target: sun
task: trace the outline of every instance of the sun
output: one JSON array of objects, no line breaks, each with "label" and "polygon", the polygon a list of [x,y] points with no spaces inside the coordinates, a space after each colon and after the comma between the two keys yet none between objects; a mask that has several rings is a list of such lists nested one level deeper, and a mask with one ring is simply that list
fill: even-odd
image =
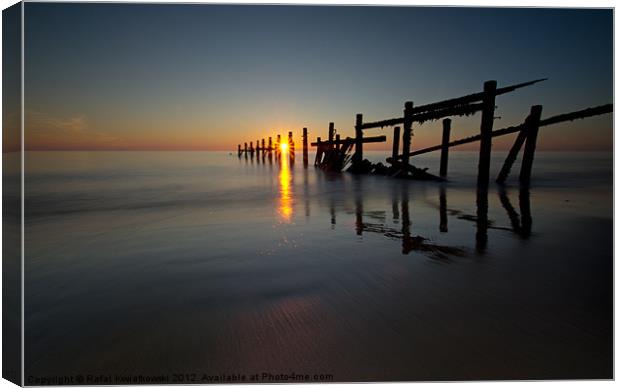
[{"label": "sun", "polygon": [[280,146],[281,152],[286,152],[288,148],[288,144],[284,143],[280,143]]}]

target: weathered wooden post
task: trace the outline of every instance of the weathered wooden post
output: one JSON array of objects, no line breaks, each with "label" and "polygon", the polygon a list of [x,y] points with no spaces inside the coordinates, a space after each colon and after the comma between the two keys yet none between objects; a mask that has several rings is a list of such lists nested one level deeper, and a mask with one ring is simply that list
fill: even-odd
[{"label": "weathered wooden post", "polygon": [[400,127],[396,126],[393,130],[393,141],[392,160],[395,162],[397,162],[400,138]]},{"label": "weathered wooden post", "polygon": [[521,184],[527,186],[530,184],[531,172],[533,164],[540,119],[542,111],[542,105],[537,105],[532,107],[529,123],[527,130],[527,136],[525,142],[523,157],[519,179]]},{"label": "weathered wooden post", "polygon": [[270,164],[273,158],[273,153],[272,155],[273,150],[272,143],[272,137],[268,137],[268,146],[269,158]]},{"label": "weathered wooden post", "polygon": [[532,121],[532,118],[537,116],[539,121],[542,110],[542,106],[537,105],[531,107],[529,116],[525,120],[512,147],[511,148],[507,157],[497,177],[496,182],[503,184],[506,180],[516,159],[521,148],[525,142],[528,136],[528,132]]},{"label": "weathered wooden post", "polygon": [[356,116],[355,133],[356,137],[355,138],[355,151],[352,160],[354,168],[359,167],[363,159],[363,132],[362,128],[363,116],[362,114],[357,114]]},{"label": "weathered wooden post", "polygon": [[483,105],[480,132],[480,145],[478,171],[478,177],[477,182],[478,186],[487,187],[489,182],[490,163],[492,144],[492,134],[494,117],[496,89],[497,82],[493,80],[484,82],[484,94],[482,102]]},{"label": "weathered wooden post", "polygon": [[442,144],[440,162],[440,171],[439,173],[441,177],[446,177],[447,173],[448,160],[449,148],[448,144],[450,140],[451,123],[451,119],[447,118],[443,120],[443,125]]},{"label": "weathered wooden post", "polygon": [[261,140],[262,155],[263,161],[264,161],[266,154],[265,144],[265,140],[264,138],[262,139]]},{"label": "weathered wooden post", "polygon": [[302,142],[303,146],[303,163],[304,167],[308,167],[308,139],[307,128],[303,128]]},{"label": "weathered wooden post", "polygon": [[412,126],[413,104],[412,100],[405,102],[404,116],[403,129],[403,164],[406,172],[409,164],[411,144],[412,132]]},{"label": "weathered wooden post", "polygon": [[247,160],[248,154],[248,146],[246,141],[244,144],[244,151],[245,157]]},{"label": "weathered wooden post", "polygon": [[336,139],[335,143],[335,147],[333,147],[337,150],[341,149],[340,148],[340,134],[336,134],[335,139]]},{"label": "weathered wooden post", "polygon": [[256,159],[258,160],[260,156],[260,143],[258,139],[256,142]]},{"label": "weathered wooden post", "polygon": [[321,137],[317,137],[317,142],[315,160],[314,165],[317,166],[321,163],[322,153],[323,151],[321,141]]},{"label": "weathered wooden post", "polygon": [[276,138],[275,149],[276,160],[279,160],[281,156],[281,145],[280,147],[281,141],[281,136],[279,133]]},{"label": "weathered wooden post", "polygon": [[254,147],[252,142],[250,142],[250,158],[253,159],[254,155]]},{"label": "weathered wooden post", "polygon": [[335,131],[333,122],[331,122],[329,123],[328,136],[328,145],[329,149],[332,149],[334,144],[333,145]]},{"label": "weathered wooden post", "polygon": [[240,159],[242,151],[241,150],[241,144],[238,144],[238,156]]},{"label": "weathered wooden post", "polygon": [[295,157],[295,149],[293,137],[293,133],[294,132],[290,131],[288,133],[288,150],[290,162],[291,164],[294,163]]}]

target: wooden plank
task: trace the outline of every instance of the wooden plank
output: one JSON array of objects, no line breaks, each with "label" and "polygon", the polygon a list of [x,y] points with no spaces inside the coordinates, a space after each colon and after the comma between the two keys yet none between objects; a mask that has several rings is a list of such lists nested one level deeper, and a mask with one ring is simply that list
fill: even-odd
[{"label": "wooden plank", "polygon": [[[482,101],[485,94],[484,91],[472,94],[425,105],[418,106],[413,109],[412,114],[416,114],[452,108],[457,108],[480,101]],[[539,79],[512,85],[501,88],[496,88],[494,95],[496,96],[508,93],[516,90],[525,87],[547,80],[546,77],[542,79]],[[363,129],[375,128],[379,127],[392,126],[403,123],[403,118],[395,118],[393,119],[382,120],[375,122],[371,122],[364,124]]]},{"label": "wooden plank", "polygon": [[[380,136],[366,137],[362,139],[363,144],[364,143],[374,143],[385,142],[387,139],[385,135]],[[348,138],[346,138],[339,141],[332,142],[336,145],[345,145],[350,144],[354,145],[356,143],[356,139]],[[310,145],[313,147],[317,147],[318,143],[313,141]],[[322,146],[326,142],[321,142]],[[320,141],[320,138],[316,138],[319,139],[316,141]]]},{"label": "wooden plank", "polygon": [[[559,123],[605,114],[613,112],[613,103],[590,108],[565,114],[556,115],[540,121],[539,127],[558,124]],[[492,132],[492,137],[502,136],[519,132],[523,129],[524,124],[519,124],[519,125],[503,128]],[[478,141],[482,137],[479,135],[472,136],[453,141],[449,143],[449,147],[453,147]],[[441,149],[443,145],[437,145],[411,152],[408,156],[414,156],[436,151]],[[397,159],[401,159],[404,155],[399,155]]]}]

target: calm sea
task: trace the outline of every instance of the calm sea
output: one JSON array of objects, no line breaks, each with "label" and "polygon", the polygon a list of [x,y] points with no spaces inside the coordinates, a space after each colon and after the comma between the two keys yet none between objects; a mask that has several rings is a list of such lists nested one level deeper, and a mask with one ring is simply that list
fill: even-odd
[{"label": "calm sea", "polygon": [[[260,382],[286,381],[280,374],[304,374],[325,381],[588,378],[612,378],[613,185],[611,153],[537,153],[531,190],[520,190],[513,176],[505,189],[492,184],[486,196],[474,190],[477,154],[457,151],[450,156],[449,183],[417,182],[380,177],[331,174],[302,166],[300,154],[294,164],[251,160],[224,152],[29,152],[26,156],[25,251],[25,379],[69,375],[108,375],[113,381],[82,381],[87,383],[122,383],[118,377],[168,375],[168,382],[204,382],[215,375],[244,375],[248,382],[257,373]],[[414,159],[415,165],[437,172],[438,154]],[[498,170],[506,153],[493,154],[493,175]],[[380,160],[386,153],[368,153],[371,159]]]}]

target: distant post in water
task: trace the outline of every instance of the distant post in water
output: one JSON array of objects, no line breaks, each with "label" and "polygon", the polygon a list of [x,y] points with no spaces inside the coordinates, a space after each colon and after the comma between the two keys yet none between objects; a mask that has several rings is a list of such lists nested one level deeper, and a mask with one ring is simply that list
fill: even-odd
[{"label": "distant post in water", "polygon": [[400,137],[400,127],[396,126],[393,130],[393,142],[392,159],[395,163],[397,160],[399,147]]},{"label": "distant post in water", "polygon": [[340,139],[341,139],[339,134],[336,134],[335,139],[335,147],[333,147],[337,150],[339,150],[340,146]]},{"label": "distant post in water", "polygon": [[260,143],[258,139],[256,142],[256,157],[258,161],[260,154],[260,147],[259,145]]},{"label": "distant post in water", "polygon": [[295,157],[295,149],[293,137],[293,133],[294,132],[290,131],[288,133],[288,148],[289,158],[291,163],[294,163]]},{"label": "distant post in water", "polygon": [[542,111],[542,105],[537,105],[532,107],[529,124],[527,127],[527,136],[525,142],[523,157],[519,179],[521,183],[526,186],[530,185],[531,172],[533,164],[540,119]]},{"label": "distant post in water", "polygon": [[250,142],[250,157],[253,158],[254,156],[254,147],[252,142]]},{"label": "distant post in water", "polygon": [[263,161],[264,159],[266,154],[265,149],[265,140],[264,138],[262,139],[261,140],[262,155]]},{"label": "distant post in water", "polygon": [[446,177],[447,173],[449,146],[451,126],[451,119],[447,118],[443,120],[443,125],[442,144],[440,162],[440,177]]},{"label": "distant post in water", "polygon": [[273,158],[273,152],[272,141],[272,137],[268,137],[268,146],[269,158],[270,164]]},{"label": "distant post in water", "polygon": [[244,151],[245,157],[247,160],[248,154],[248,146],[246,141],[244,144]]},{"label": "distant post in water", "polygon": [[333,142],[334,140],[335,129],[334,128],[334,123],[332,122],[329,123],[328,136],[328,146],[330,149],[333,148],[334,144]]},{"label": "distant post in water", "polygon": [[303,152],[303,163],[304,167],[308,167],[308,139],[307,128],[304,127],[303,130],[302,138]]},{"label": "distant post in water", "polygon": [[363,132],[362,128],[363,116],[362,114],[356,114],[355,135],[355,150],[353,158],[353,166],[359,166],[363,159]]},{"label": "distant post in water", "polygon": [[280,143],[281,145],[281,136],[279,133],[276,138],[275,149],[276,149],[275,151],[276,159],[279,159],[281,156]]},{"label": "distant post in water", "polygon": [[241,146],[242,145],[238,144],[238,156],[240,159],[242,151],[241,150]]},{"label": "distant post in water", "polygon": [[484,94],[482,102],[483,105],[480,132],[480,146],[478,170],[478,177],[477,182],[478,186],[488,187],[489,177],[492,142],[492,135],[495,106],[495,99],[497,83],[495,80],[484,82]]},{"label": "distant post in water", "polygon": [[403,136],[403,163],[405,168],[409,165],[410,151],[411,147],[412,129],[413,102],[407,101],[404,106]]}]

